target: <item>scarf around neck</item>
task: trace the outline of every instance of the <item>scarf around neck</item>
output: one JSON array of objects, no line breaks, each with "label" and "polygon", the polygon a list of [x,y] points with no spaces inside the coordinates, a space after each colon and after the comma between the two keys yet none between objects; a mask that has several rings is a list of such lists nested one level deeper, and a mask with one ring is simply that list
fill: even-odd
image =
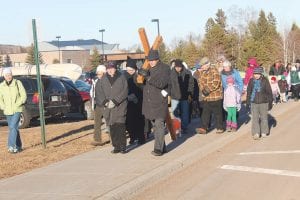
[{"label": "scarf around neck", "polygon": [[261,79],[254,79],[254,84],[253,89],[251,95],[251,99],[250,97],[251,102],[253,102],[255,97],[256,93],[261,91]]}]

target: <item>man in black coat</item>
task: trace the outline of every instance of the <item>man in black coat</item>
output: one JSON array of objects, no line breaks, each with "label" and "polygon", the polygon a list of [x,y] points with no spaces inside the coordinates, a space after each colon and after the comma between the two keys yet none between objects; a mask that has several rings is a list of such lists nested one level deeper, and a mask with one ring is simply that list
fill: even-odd
[{"label": "man in black coat", "polygon": [[[183,134],[187,133],[187,127],[189,123],[189,98],[192,99],[192,95],[194,90],[194,79],[190,71],[185,68],[181,60],[177,59],[174,62],[174,66],[172,70],[171,69],[170,84],[169,89],[170,87],[171,105],[172,111],[174,116],[176,117],[180,117],[181,121],[181,126],[182,132]],[[180,113],[180,115],[178,115],[178,110]]]},{"label": "man in black coat", "polygon": [[95,91],[96,95],[96,102],[97,106],[104,106],[103,111],[103,115],[105,119],[107,124],[110,128],[111,141],[114,148],[111,152],[114,153],[126,153],[126,137],[125,130],[126,132],[125,123],[126,118],[127,106],[128,86],[126,78],[118,71],[117,71],[115,63],[111,62],[107,64],[107,73],[96,83],[96,87]]},{"label": "man in black coat", "polygon": [[150,50],[149,54],[147,58],[150,65],[150,69],[148,70],[142,69],[138,71],[140,75],[144,76],[145,79],[143,91],[143,104],[142,111],[144,115],[147,119],[151,120],[153,127],[155,140],[154,145],[154,149],[151,153],[156,156],[160,156],[166,152],[165,141],[164,137],[165,135],[165,121],[168,111],[167,91],[168,85],[170,78],[170,67],[159,60],[159,54],[157,50]]}]

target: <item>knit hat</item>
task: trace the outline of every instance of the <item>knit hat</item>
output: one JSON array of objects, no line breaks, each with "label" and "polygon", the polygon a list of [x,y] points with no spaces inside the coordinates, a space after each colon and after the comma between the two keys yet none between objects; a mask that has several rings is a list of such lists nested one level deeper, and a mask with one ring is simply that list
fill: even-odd
[{"label": "knit hat", "polygon": [[199,64],[202,66],[210,63],[209,59],[207,58],[209,57],[204,57],[201,59]]},{"label": "knit hat", "polygon": [[96,69],[96,73],[100,72],[104,72],[105,74],[106,70],[106,67],[103,65],[99,65]]},{"label": "knit hat", "polygon": [[111,61],[106,64],[106,69],[111,68],[117,68],[115,62]]},{"label": "knit hat", "polygon": [[281,80],[285,80],[285,76],[283,75],[281,75]]},{"label": "knit hat", "polygon": [[256,58],[250,58],[248,61],[248,65],[254,65],[252,66],[257,67],[258,66]]},{"label": "knit hat", "polygon": [[300,63],[300,59],[296,59],[296,62],[294,63]]},{"label": "knit hat", "polygon": [[234,84],[234,78],[232,76],[228,76],[226,80],[227,83],[231,83]]},{"label": "knit hat", "polygon": [[179,67],[183,68],[184,66],[182,62],[182,60],[178,59],[177,58],[174,62],[174,65],[175,67]]},{"label": "knit hat", "polygon": [[128,56],[127,58],[126,65],[127,68],[131,68],[135,70],[137,70],[137,68],[136,61],[132,59]]},{"label": "knit hat", "polygon": [[149,52],[148,56],[145,58],[149,60],[147,61],[159,60],[159,54],[158,50],[154,50],[152,48]]},{"label": "knit hat", "polygon": [[263,74],[264,71],[262,67],[258,67],[254,68],[253,74],[254,73],[255,74]]},{"label": "knit hat", "polygon": [[7,67],[3,68],[2,74],[4,75],[8,74],[12,74],[12,72],[11,67]]}]

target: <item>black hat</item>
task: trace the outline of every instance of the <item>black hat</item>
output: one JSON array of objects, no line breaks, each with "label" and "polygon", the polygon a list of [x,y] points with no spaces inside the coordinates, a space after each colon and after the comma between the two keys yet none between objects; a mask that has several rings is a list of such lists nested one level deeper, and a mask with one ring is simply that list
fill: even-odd
[{"label": "black hat", "polygon": [[184,66],[182,62],[182,60],[178,59],[177,58],[174,62],[174,65],[175,67],[179,67],[183,68]]},{"label": "black hat", "polygon": [[134,69],[137,70],[137,68],[136,61],[132,59],[128,56],[127,59],[126,63],[126,67],[129,67]]},{"label": "black hat", "polygon": [[300,59],[296,59],[296,62],[294,63],[300,63]]},{"label": "black hat", "polygon": [[147,61],[159,60],[159,55],[158,50],[154,50],[152,48],[149,52],[148,56],[145,58],[149,60]]},{"label": "black hat", "polygon": [[106,68],[117,68],[116,63],[112,61],[110,61],[106,64]]}]

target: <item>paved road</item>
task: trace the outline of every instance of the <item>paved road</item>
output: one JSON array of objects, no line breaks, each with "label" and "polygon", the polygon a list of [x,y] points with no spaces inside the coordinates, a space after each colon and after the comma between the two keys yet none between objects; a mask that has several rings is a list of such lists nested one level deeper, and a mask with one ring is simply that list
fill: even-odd
[{"label": "paved road", "polygon": [[[278,113],[277,122],[276,127],[271,129],[271,135],[266,138],[256,141],[252,140],[249,134],[243,136],[212,153],[187,168],[148,188],[135,197],[135,199],[199,199],[223,200],[225,199],[236,200],[258,199],[275,200],[293,200],[300,199],[300,117],[299,113],[300,109],[300,104],[295,108],[286,109],[289,105],[277,105],[272,112]],[[297,103],[291,102],[295,105]]]},{"label": "paved road", "polygon": [[[300,170],[299,154],[295,153],[277,154],[241,155],[237,153],[247,152],[282,151],[299,150],[299,120],[300,103],[292,102],[273,109],[272,114],[277,120],[277,126],[272,131],[272,135],[264,140],[253,141],[249,131],[250,123],[244,125],[235,133],[215,134],[214,131],[206,135],[193,135],[193,128],[189,129],[189,134],[183,136],[175,142],[170,141],[170,137],[166,135],[168,153],[160,157],[154,157],[150,153],[153,148],[153,140],[139,147],[132,147],[129,153],[113,155],[110,153],[111,147],[107,146],[27,173],[6,179],[0,179],[0,199],[11,200],[15,199],[29,200],[33,199],[46,200],[61,200],[122,199],[130,199],[136,195],[136,199],[251,199],[297,199],[300,195],[298,191],[300,181],[297,176],[287,176],[287,174],[297,174]],[[281,175],[251,172],[260,169],[284,169]],[[237,166],[252,167],[245,172]],[[156,184],[163,180],[163,184]],[[193,125],[198,124],[195,120]],[[256,195],[260,192],[260,196]]]}]

